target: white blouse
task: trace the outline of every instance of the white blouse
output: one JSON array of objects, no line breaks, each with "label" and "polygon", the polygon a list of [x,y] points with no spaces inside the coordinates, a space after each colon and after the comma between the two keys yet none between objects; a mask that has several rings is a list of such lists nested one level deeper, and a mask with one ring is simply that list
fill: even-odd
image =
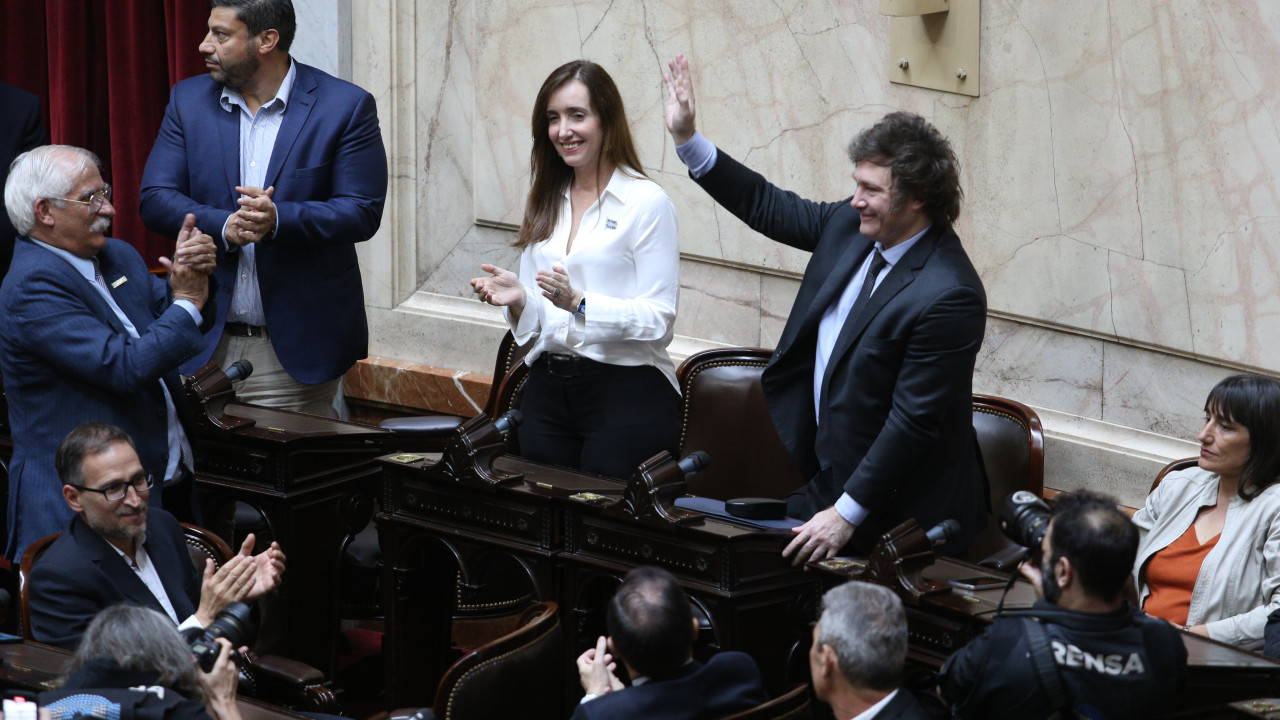
[{"label": "white blouse", "polygon": [[[503,309],[517,344],[533,343],[525,358],[530,363],[544,352],[576,355],[607,363],[626,366],[652,365],[660,370],[678,391],[674,365],[666,349],[672,340],[679,293],[679,252],[676,217],[673,204],[657,184],[646,178],[632,176],[617,167],[600,198],[584,212],[571,250],[566,252],[572,216],[569,192],[566,188],[555,228],[548,239],[527,248],[522,252],[519,276],[525,290],[525,304],[518,321],[513,323],[510,309]],[[566,270],[573,288],[583,291],[586,306],[585,319],[559,308],[543,296],[535,281],[538,270],[550,271],[556,264]]]}]

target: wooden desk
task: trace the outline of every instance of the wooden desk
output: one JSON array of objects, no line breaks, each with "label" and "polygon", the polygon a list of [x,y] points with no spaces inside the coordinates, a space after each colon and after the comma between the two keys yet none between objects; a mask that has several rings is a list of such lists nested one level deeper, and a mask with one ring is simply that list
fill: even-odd
[{"label": "wooden desk", "polygon": [[[56,647],[32,642],[0,643],[0,689],[11,691],[41,692],[55,689],[54,681],[63,674],[72,657],[71,653]],[[284,708],[245,698],[237,698],[236,702],[243,720],[307,720],[304,716]]]},{"label": "wooden desk", "polygon": [[248,531],[258,531],[257,550],[264,548],[273,540],[278,541],[288,558],[288,568],[278,597],[264,599],[262,650],[307,663],[332,677],[336,664],[342,549],[370,521],[381,486],[381,471],[374,458],[412,443],[401,436],[372,426],[228,401],[215,420],[205,416],[195,423],[191,440],[195,454],[196,488],[204,513],[204,524],[236,548],[247,528],[237,526],[237,502],[251,507]]},{"label": "wooden desk", "polygon": [[[384,648],[390,663],[392,706],[430,703],[433,686],[423,679],[440,677],[449,659],[438,651],[449,646],[450,620],[459,605],[483,605],[495,581],[492,567],[509,567],[529,596],[559,602],[573,636],[566,639],[565,673],[571,673],[573,658],[604,632],[603,605],[628,570],[641,564],[666,567],[680,580],[706,624],[696,652],[708,654],[721,649],[745,650],[756,658],[771,692],[782,692],[797,646],[802,653],[820,590],[818,575],[792,568],[780,555],[792,535],[781,531],[766,531],[712,518],[691,517],[674,524],[652,515],[637,517],[626,514],[629,484],[499,454],[501,447],[486,457],[466,459],[456,447],[438,460],[413,454],[381,458],[386,480],[384,512],[376,516],[383,552],[388,634]],[[576,678],[566,676],[566,692],[576,686]]]}]

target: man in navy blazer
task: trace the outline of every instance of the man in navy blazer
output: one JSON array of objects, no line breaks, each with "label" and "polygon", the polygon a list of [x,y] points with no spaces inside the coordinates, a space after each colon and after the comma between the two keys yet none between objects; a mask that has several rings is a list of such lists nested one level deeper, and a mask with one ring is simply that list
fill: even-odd
[{"label": "man in navy blazer", "polygon": [[[126,243],[104,236],[115,213],[109,187],[102,179],[94,154],[68,146],[42,146],[17,158],[5,186],[6,211],[20,234],[10,272],[0,289],[0,370],[3,374],[14,449],[9,476],[7,556],[16,560],[29,543],[64,528],[71,515],[61,497],[53,453],[67,432],[83,422],[98,421],[119,424],[136,439],[144,466],[160,480],[187,491],[192,454],[179,415],[186,407],[177,367],[200,350],[203,318],[216,251],[213,238],[198,231],[189,215],[179,231],[173,262],[160,258],[170,275],[167,282],[152,276],[138,252]],[[159,506],[159,487],[151,498]]]},{"label": "man in navy blazer", "polygon": [[[5,109],[0,115],[0,176],[7,176],[9,165],[17,155],[47,142],[41,119],[39,97],[6,83],[0,82],[0,107]],[[6,275],[12,255],[17,232],[4,214],[0,214],[0,281]]]},{"label": "man in navy blazer", "polygon": [[984,332],[986,307],[983,285],[951,227],[961,205],[958,165],[949,143],[926,120],[907,113],[892,113],[854,139],[849,149],[856,185],[853,197],[833,204],[812,202],[780,189],[728,156],[695,131],[693,90],[687,60],[681,55],[669,64],[667,126],[694,180],[726,209],[769,238],[812,253],[790,315],[762,379],[764,395],[779,436],[809,483],[787,498],[788,514],[805,521],[783,553],[797,564],[833,556],[848,545],[857,554],[868,554],[879,536],[910,517],[926,529],[948,518],[960,522],[961,531],[939,552],[961,554],[986,523],[987,493],[972,423],[972,375]]},{"label": "man in navy blazer", "polygon": [[34,639],[74,651],[90,621],[104,608],[123,602],[152,608],[169,616],[180,628],[208,626],[230,602],[250,602],[277,587],[284,568],[285,557],[276,542],[258,556],[251,556],[254,540],[249,534],[237,555],[215,572],[209,559],[202,577],[191,560],[182,527],[170,513],[147,505],[151,479],[143,468],[129,436],[116,426],[91,422],[74,429],[58,447],[56,462],[66,504],[76,513],[64,532],[49,546],[33,568],[29,582],[29,613]]},{"label": "man in navy blazer", "polygon": [[[722,717],[763,704],[769,699],[762,685],[759,669],[748,654],[733,651],[716,653],[705,665],[692,659],[692,646],[698,629],[688,599],[672,574],[658,567],[639,567],[629,572],[608,605],[606,619],[609,637],[600,637],[596,646],[585,651],[576,661],[585,694],[572,716],[572,720],[647,718],[674,720]],[[614,673],[616,658],[621,660],[633,684],[626,688]]]},{"label": "man in navy blazer", "polygon": [[290,0],[216,0],[209,19],[209,32],[199,46],[211,73],[177,83],[143,174],[140,208],[145,225],[161,233],[173,232],[176,219],[190,212],[219,239],[216,331],[209,334],[204,349],[182,369],[188,373],[212,359],[224,367],[236,359],[249,358],[256,370],[235,388],[242,401],[319,413],[328,411],[343,373],[367,354],[367,322],[355,244],[373,236],[380,224],[388,180],[386,159],[373,97],[360,88],[293,60],[288,53],[296,25]]}]

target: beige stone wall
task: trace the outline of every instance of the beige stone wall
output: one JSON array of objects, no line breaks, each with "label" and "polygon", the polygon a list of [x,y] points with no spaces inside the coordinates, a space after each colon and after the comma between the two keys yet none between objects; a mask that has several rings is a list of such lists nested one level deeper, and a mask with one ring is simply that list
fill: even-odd
[{"label": "beige stone wall", "polygon": [[1042,408],[1049,435],[1049,485],[1105,487],[1138,505],[1153,471],[1169,457],[1188,455],[1205,394],[1215,381],[1238,367],[1280,372],[1280,241],[1278,86],[1280,4],[1265,0],[1082,0],[1066,3],[983,0],[981,29],[981,97],[971,98],[888,83],[888,23],[874,0],[555,0],[371,0],[352,4],[353,78],[376,94],[393,167],[393,190],[382,232],[361,251],[375,355],[487,373],[502,327],[499,313],[472,300],[466,282],[483,262],[516,265],[509,243],[527,189],[530,103],[547,72],[568,59],[585,56],[604,64],[621,87],[645,169],[677,204],[683,256],[677,357],[717,343],[772,346],[784,322],[807,256],[764,240],[716,207],[686,176],[663,129],[661,69],[677,50],[690,55],[697,81],[700,129],[723,148],[783,186],[810,197],[837,201],[853,191],[843,146],[855,132],[891,109],[907,109],[928,117],[953,140],[963,164],[967,204],[957,228],[987,287],[991,314],[975,387]]}]

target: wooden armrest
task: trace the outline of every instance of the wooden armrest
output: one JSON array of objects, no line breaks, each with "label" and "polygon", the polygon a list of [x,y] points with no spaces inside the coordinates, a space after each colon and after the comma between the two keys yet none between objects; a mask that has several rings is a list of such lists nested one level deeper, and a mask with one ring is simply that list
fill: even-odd
[{"label": "wooden armrest", "polygon": [[335,713],[338,705],[336,694],[328,685],[321,671],[305,663],[273,655],[257,657],[251,655],[248,659],[260,700],[281,705],[297,710],[330,713]]},{"label": "wooden armrest", "polygon": [[324,674],[318,669],[305,663],[274,655],[266,655],[255,657],[252,664],[256,675],[266,674],[281,681],[301,686],[324,683]]}]

